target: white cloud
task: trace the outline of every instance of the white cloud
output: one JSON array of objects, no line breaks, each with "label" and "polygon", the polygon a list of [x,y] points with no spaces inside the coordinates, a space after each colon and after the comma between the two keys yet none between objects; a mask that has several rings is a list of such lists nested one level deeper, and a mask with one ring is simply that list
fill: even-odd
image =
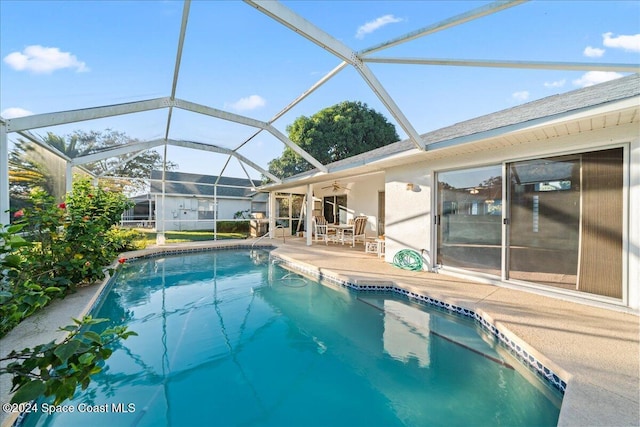
[{"label": "white cloud", "polygon": [[33,115],[33,112],[30,111],[22,108],[16,107],[11,107],[6,109],[1,112],[0,113],[1,116],[6,119],[9,119]]},{"label": "white cloud", "polygon": [[359,27],[355,36],[355,37],[359,39],[363,39],[366,35],[371,33],[386,25],[403,21],[403,20],[392,15],[384,15]]},{"label": "white cloud", "polygon": [[4,62],[16,70],[21,71],[26,70],[35,73],[51,73],[56,70],[60,69],[69,68],[74,69],[78,72],[90,71],[84,62],[78,60],[76,56],[68,52],[61,52],[59,48],[51,47],[45,47],[38,45],[32,45],[27,47],[21,52],[15,52],[11,53],[4,58]]},{"label": "white cloud", "polygon": [[588,46],[583,50],[583,55],[587,57],[602,57],[605,52],[605,49],[590,47],[592,46]]},{"label": "white cloud", "polygon": [[517,91],[519,92],[515,92],[512,94],[512,98],[518,101],[524,101],[528,100],[530,95],[528,91]]},{"label": "white cloud", "polygon": [[565,86],[566,80],[564,79],[560,80],[551,82],[545,82],[544,85],[545,87],[550,88],[557,88]]},{"label": "white cloud", "polygon": [[636,52],[640,52],[640,34],[630,35],[625,35],[613,36],[613,33],[610,32],[603,34],[603,45],[607,47],[614,48],[618,48],[629,51]]},{"label": "white cloud", "polygon": [[266,105],[266,100],[258,95],[251,95],[251,96],[243,98],[233,103],[225,104],[225,108],[230,108],[238,111],[242,111],[251,110],[262,107]]},{"label": "white cloud", "polygon": [[586,87],[601,83],[623,77],[623,75],[619,73],[615,72],[599,71],[589,71],[583,75],[580,79],[573,80],[573,84],[577,86]]}]

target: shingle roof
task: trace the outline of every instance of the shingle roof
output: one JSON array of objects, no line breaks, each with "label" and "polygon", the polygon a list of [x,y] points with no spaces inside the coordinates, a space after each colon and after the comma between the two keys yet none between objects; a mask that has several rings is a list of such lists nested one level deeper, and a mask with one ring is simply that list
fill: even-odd
[{"label": "shingle roof", "polygon": [[[628,76],[596,85],[561,94],[554,95],[514,107],[461,122],[420,135],[426,145],[453,140],[454,139],[499,129],[514,125],[521,124],[570,112],[576,112],[583,109],[591,108],[611,102],[618,101],[640,95],[640,74],[633,74]],[[372,159],[377,159],[416,148],[410,140],[404,140],[326,165],[330,169],[337,169]],[[317,168],[312,171],[297,175],[300,177],[317,172]]]},{"label": "shingle roof", "polygon": [[[214,184],[219,176],[204,175],[180,172],[167,171],[165,177],[165,194],[172,194],[206,196],[213,197],[214,191]],[[255,192],[250,189],[253,185],[249,179],[227,177],[221,176],[218,182],[217,197],[249,197]],[[151,174],[151,186],[150,193],[162,193],[162,171],[154,170]]]}]

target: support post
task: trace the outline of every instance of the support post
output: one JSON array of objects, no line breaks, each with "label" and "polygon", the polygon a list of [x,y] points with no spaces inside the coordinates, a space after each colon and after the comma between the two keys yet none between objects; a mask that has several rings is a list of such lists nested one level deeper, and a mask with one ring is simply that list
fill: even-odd
[{"label": "support post", "polygon": [[218,211],[218,207],[217,188],[217,184],[214,184],[214,225],[213,229],[214,233],[214,241],[217,241],[217,231]]},{"label": "support post", "polygon": [[306,234],[305,232],[306,242],[307,247],[312,245],[312,236],[313,230],[312,228],[313,210],[314,203],[313,198],[313,187],[311,184],[307,184],[306,195],[306,207],[305,226]]},{"label": "support post", "polygon": [[[160,222],[161,224],[159,229],[156,223],[156,245],[166,245],[165,232],[165,216],[166,206],[165,202],[166,182],[166,171],[167,149],[167,145],[165,142],[164,148],[162,178],[162,182],[161,189],[162,187],[161,201]],[[157,200],[156,202],[156,214],[158,209]],[[156,222],[158,219],[158,215],[156,215]]]},{"label": "support post", "polygon": [[275,209],[275,192],[270,192],[269,195],[268,211],[269,225],[269,236],[272,240],[275,236],[275,232],[276,220],[274,215]]}]

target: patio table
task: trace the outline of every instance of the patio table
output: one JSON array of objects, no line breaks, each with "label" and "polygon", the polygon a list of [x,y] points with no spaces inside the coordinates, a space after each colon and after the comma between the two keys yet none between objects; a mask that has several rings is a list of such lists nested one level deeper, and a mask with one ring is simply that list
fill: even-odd
[{"label": "patio table", "polygon": [[335,232],[335,238],[329,237],[329,239],[335,243],[340,242],[344,245],[344,230],[353,230],[354,225],[342,224],[327,224],[327,231],[334,230]]}]

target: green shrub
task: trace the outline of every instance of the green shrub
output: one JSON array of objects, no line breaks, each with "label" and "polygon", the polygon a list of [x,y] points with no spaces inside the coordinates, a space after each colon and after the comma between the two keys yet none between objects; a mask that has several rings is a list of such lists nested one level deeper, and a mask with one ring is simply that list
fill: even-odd
[{"label": "green shrub", "polygon": [[113,226],[107,231],[106,236],[108,244],[117,252],[129,251],[133,250],[144,249],[146,246],[145,234],[137,230],[129,228],[121,228],[117,226]]},{"label": "green shrub", "polygon": [[[105,277],[105,267],[112,262],[121,246],[126,243],[126,238],[116,241],[111,230],[130,203],[122,193],[112,193],[91,185],[89,179],[80,179],[74,183],[72,192],[68,195],[65,203],[56,204],[53,198],[40,189],[33,190],[30,196],[31,208],[22,209],[14,214],[15,223],[0,233],[1,252],[0,277],[0,338],[22,320],[48,304],[52,297],[63,297],[80,284],[92,283]],[[21,232],[28,233],[28,242],[17,235]]]},{"label": "green shrub", "polygon": [[249,233],[249,221],[218,221],[217,224],[217,232],[222,233]]}]

